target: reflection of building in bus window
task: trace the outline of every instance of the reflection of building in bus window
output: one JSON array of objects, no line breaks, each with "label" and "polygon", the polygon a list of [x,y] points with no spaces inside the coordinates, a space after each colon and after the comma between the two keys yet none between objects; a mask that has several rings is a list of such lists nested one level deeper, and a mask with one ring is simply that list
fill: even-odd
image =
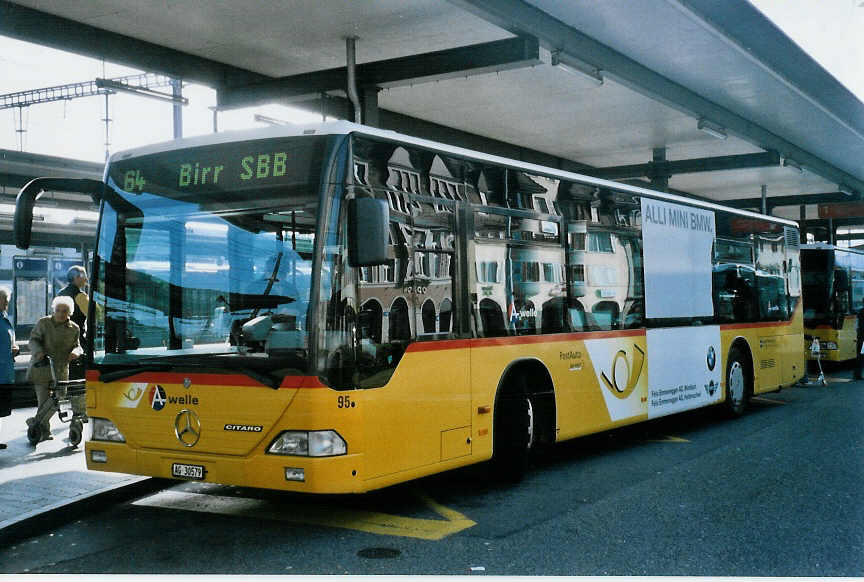
[{"label": "reflection of building in bus window", "polygon": [[626,312],[627,319],[622,325],[637,328],[642,322],[642,303],[636,300],[644,295],[644,287],[642,283],[641,246],[633,229],[613,232],[609,230],[599,230],[597,226],[580,221],[568,224],[568,230],[571,247],[569,256],[571,295],[580,298],[586,310],[593,315],[593,326],[603,329],[616,329],[622,326],[621,313]]},{"label": "reflection of building in bus window", "polygon": [[493,300],[487,298],[480,301],[479,308],[481,322],[483,329],[483,335],[486,337],[495,337],[507,335],[503,312],[500,306]]},{"label": "reflection of building in bus window", "polygon": [[404,298],[400,297],[395,300],[390,309],[388,327],[388,339],[390,342],[397,341],[410,341],[411,337],[411,332],[408,305]]},{"label": "reflection of building in bus window", "polygon": [[726,272],[723,284],[721,291],[721,295],[728,297],[731,302],[731,313],[733,321],[739,322],[746,321],[751,321],[753,318],[753,305],[754,299],[753,286],[742,274],[753,275],[752,270],[738,272],[741,267],[735,268],[734,267]]},{"label": "reflection of building in bus window", "polygon": [[373,343],[380,344],[382,339],[383,310],[380,302],[375,299],[369,299],[362,305],[361,310],[360,323],[363,327],[361,330],[361,337],[371,340]]},{"label": "reflection of building in bus window", "polygon": [[545,334],[554,333],[560,333],[570,331],[565,321],[566,308],[566,299],[563,297],[555,297],[542,304],[541,310],[541,333]]},{"label": "reflection of building in bus window", "polygon": [[785,320],[788,316],[788,298],[786,293],[784,277],[764,276],[760,274],[756,278],[757,282],[759,317],[762,320]]},{"label": "reflection of building in bus window", "polygon": [[439,331],[442,333],[450,333],[450,328],[452,316],[452,302],[448,299],[444,299],[440,305],[439,322]]},{"label": "reflection of building in bus window", "polygon": [[594,320],[600,329],[606,330],[617,329],[619,317],[619,305],[613,301],[601,301],[592,306],[592,313]]},{"label": "reflection of building in bus window", "polygon": [[588,319],[583,305],[578,300],[574,300],[574,304],[568,307],[568,319],[573,331],[587,331],[591,329],[588,323]]},{"label": "reflection of building in bus window", "polygon": [[511,318],[511,322],[517,335],[537,334],[536,323],[536,310],[533,301],[518,298],[514,298],[513,311]]},{"label": "reflection of building in bus window", "polygon": [[626,307],[625,305],[624,313],[621,319],[621,327],[627,329],[637,328],[642,326],[644,321],[644,301],[641,299],[628,300]]},{"label": "reflection of building in bus window", "polygon": [[436,313],[434,304],[431,299],[427,299],[423,304],[421,311],[421,315],[423,326],[423,333],[428,334],[434,334],[436,331]]}]

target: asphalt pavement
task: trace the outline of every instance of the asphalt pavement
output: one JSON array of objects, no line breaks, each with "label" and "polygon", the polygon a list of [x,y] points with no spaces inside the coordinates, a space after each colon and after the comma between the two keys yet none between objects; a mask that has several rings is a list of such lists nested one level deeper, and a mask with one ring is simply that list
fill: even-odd
[{"label": "asphalt pavement", "polygon": [[[98,506],[64,524],[54,523],[0,546],[0,573],[319,574],[763,576],[864,576],[864,382],[851,382],[848,370],[831,373],[828,386],[796,387],[756,398],[743,418],[728,421],[711,409],[691,412],[557,445],[539,456],[527,477],[517,485],[492,482],[484,464],[357,496],[309,496],[200,483],[172,484]],[[43,456],[29,465],[84,462],[80,453],[45,447],[43,443],[27,455]],[[32,477],[25,468],[16,480],[4,476],[10,467],[0,464],[0,488]]]}]

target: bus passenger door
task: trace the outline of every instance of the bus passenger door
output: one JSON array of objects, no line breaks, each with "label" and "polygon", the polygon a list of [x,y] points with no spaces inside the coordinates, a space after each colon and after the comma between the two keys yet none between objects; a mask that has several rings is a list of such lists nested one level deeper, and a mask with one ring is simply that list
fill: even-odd
[{"label": "bus passenger door", "polygon": [[[452,341],[456,314],[453,290],[453,270],[455,266],[455,216],[452,205],[435,205],[404,192],[390,192],[392,264],[386,267],[362,268],[358,284],[358,303],[363,311],[380,310],[380,326],[373,329],[374,341],[361,340],[366,358],[380,363],[376,368],[388,370],[372,382],[359,386],[366,389],[364,417],[366,451],[366,478],[377,478],[471,455],[471,428],[468,348]],[[410,185],[415,182],[404,177],[397,184]],[[411,174],[406,170],[391,168],[391,174],[401,172]]]}]

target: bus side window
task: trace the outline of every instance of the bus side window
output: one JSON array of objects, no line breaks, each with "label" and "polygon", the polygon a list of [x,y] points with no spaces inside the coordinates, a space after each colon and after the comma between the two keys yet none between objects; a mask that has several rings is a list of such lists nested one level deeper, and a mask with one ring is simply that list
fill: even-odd
[{"label": "bus side window", "polygon": [[785,291],[785,283],[782,277],[762,276],[757,276],[758,290],[759,320],[784,320],[788,319],[789,315],[788,297]]},{"label": "bus side window", "polygon": [[485,298],[480,301],[479,308],[480,318],[483,330],[483,337],[498,337],[507,335],[507,328],[504,319],[504,315],[500,306],[491,299]]}]

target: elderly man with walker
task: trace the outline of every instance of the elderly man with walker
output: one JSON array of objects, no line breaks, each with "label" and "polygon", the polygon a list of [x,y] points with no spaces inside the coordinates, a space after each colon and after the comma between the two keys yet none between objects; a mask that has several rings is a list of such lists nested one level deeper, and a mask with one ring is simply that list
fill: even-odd
[{"label": "elderly man with walker", "polygon": [[50,417],[40,413],[44,407],[56,405],[51,397],[51,385],[54,380],[65,381],[69,379],[69,362],[78,358],[83,352],[79,340],[80,332],[79,327],[69,319],[74,310],[74,300],[67,296],[58,296],[52,302],[52,315],[39,319],[30,336],[29,347],[32,355],[27,378],[33,383],[39,408],[36,416],[45,417],[41,423],[41,437],[37,442],[52,439],[49,422]]}]

